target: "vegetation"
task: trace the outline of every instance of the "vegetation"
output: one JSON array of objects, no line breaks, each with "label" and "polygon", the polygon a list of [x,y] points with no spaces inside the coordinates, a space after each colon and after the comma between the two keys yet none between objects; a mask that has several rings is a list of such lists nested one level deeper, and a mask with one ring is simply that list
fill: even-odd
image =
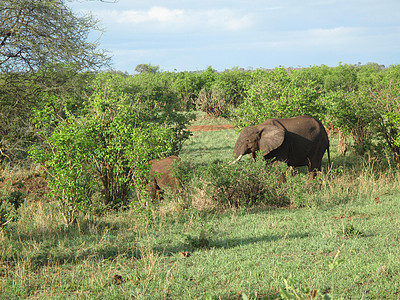
[{"label": "vegetation", "polygon": [[[395,298],[399,293],[398,233],[400,176],[400,66],[360,65],[316,66],[304,69],[281,68],[251,71],[235,69],[218,72],[210,67],[200,72],[161,72],[158,65],[142,64],[137,66],[135,76],[118,72],[93,72],[108,64],[108,58],[87,40],[88,33],[96,27],[96,21],[88,17],[77,17],[61,1],[1,1],[0,58],[0,251],[0,298],[38,297],[43,298],[215,298],[269,299],[348,298]],[[286,165],[267,164],[261,159],[244,158],[240,163],[231,166],[232,148],[238,136],[235,129],[191,133],[187,127],[194,124],[227,123],[239,128],[259,123],[268,118],[298,116],[304,113],[318,118],[329,128],[334,165],[329,167],[324,160],[323,171],[312,183],[307,181],[306,171],[301,168],[293,175]],[[150,203],[147,191],[148,160],[179,154],[183,161],[173,171],[181,183],[177,191],[166,191],[159,203]]]},{"label": "vegetation", "polygon": [[[286,175],[287,183],[276,187],[297,205],[281,203],[282,207],[268,203],[240,203],[240,208],[229,206],[225,199],[229,169],[225,170],[217,159],[226,162],[231,159],[231,150],[220,151],[221,141],[234,143],[238,133],[232,130],[197,132],[182,146],[181,155],[184,162],[188,162],[187,183],[177,195],[166,195],[164,201],[156,206],[137,206],[127,210],[77,215],[76,224],[66,227],[60,217],[57,202],[27,193],[26,199],[18,209],[18,218],[8,223],[1,232],[0,260],[1,264],[0,293],[4,298],[22,297],[119,298],[133,297],[144,299],[149,297],[158,298],[249,298],[274,299],[295,293],[305,298],[313,293],[320,298],[328,294],[335,298],[387,298],[396,297],[399,277],[398,250],[398,220],[400,216],[398,190],[400,186],[398,173],[388,168],[388,162],[364,159],[353,154],[342,157],[337,151],[338,141],[335,135],[331,135],[334,169],[319,176],[312,188],[308,188],[306,170],[301,169],[296,176]],[[11,193],[19,184],[28,186],[26,171],[4,168],[0,176],[9,183],[2,191]],[[208,169],[216,171],[210,173],[219,181],[212,186],[199,184],[198,178],[208,179],[205,173]],[[243,168],[245,174],[253,171],[246,166],[250,159],[232,167]],[[208,153],[212,159],[204,158],[198,153]],[[242,181],[247,175],[235,175]],[[213,146],[209,140],[220,142]],[[328,163],[324,158],[324,170]],[[221,194],[214,193],[220,188]]]},{"label": "vegetation", "polygon": [[103,67],[109,60],[102,51],[97,50],[97,44],[87,41],[87,37],[92,30],[98,30],[97,21],[90,16],[78,17],[67,7],[64,0],[43,1],[21,0],[3,0],[0,5],[0,17],[1,21],[0,38],[0,69],[2,73],[36,71],[46,64],[65,63],[79,65],[79,70],[84,70]]},{"label": "vegetation", "polygon": [[[34,124],[43,130],[37,133],[44,139],[44,145],[32,149],[31,156],[38,162],[42,164],[49,176],[49,185],[52,190],[52,195],[60,201],[64,218],[67,224],[74,223],[77,211],[86,212],[96,201],[96,193],[101,186],[102,200],[97,205],[101,203],[106,207],[114,207],[127,206],[129,194],[142,186],[148,166],[147,161],[162,156],[167,156],[179,151],[183,142],[189,135],[181,130],[190,119],[190,115],[184,117],[173,111],[174,103],[168,100],[164,103],[160,101],[155,102],[154,95],[138,92],[131,98],[120,84],[121,77],[117,75],[103,75],[96,78],[89,87],[93,92],[80,109],[74,114],[65,107],[66,118],[62,120],[55,119],[55,112],[50,105],[41,110],[34,110]],[[140,191],[136,191],[135,196],[133,202],[141,201]]]},{"label": "vegetation", "polygon": [[[98,44],[88,41],[88,35],[94,30],[98,30],[97,21],[90,16],[77,16],[67,6],[64,0],[43,0],[39,1],[25,0],[5,0],[0,2],[0,90],[0,163],[3,159],[20,160],[26,158],[29,147],[36,142],[35,131],[30,121],[32,109],[41,108],[43,93],[52,93],[54,105],[58,107],[73,95],[81,95],[90,72],[109,66],[110,58],[106,56],[104,51],[97,49]],[[57,111],[62,118],[63,112]],[[74,101],[70,105],[79,105]]]}]

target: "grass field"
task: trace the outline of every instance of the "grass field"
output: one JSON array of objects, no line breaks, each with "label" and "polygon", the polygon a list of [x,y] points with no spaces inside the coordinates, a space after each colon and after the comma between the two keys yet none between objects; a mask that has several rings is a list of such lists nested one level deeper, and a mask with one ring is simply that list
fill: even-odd
[{"label": "grass field", "polygon": [[[400,297],[400,213],[399,174],[387,168],[388,162],[363,159],[350,155],[343,157],[338,156],[336,138],[332,137],[331,151],[334,168],[327,174],[327,161],[324,157],[324,171],[318,180],[318,187],[302,195],[309,198],[305,207],[233,209],[222,212],[201,211],[190,208],[174,209],[174,199],[167,199],[156,212],[141,209],[110,213],[102,216],[80,217],[77,224],[66,229],[54,204],[45,199],[29,198],[20,209],[20,218],[0,231],[0,299],[26,298],[41,299],[220,299],[276,299],[286,295],[306,299],[313,291],[320,298],[329,293],[333,298],[356,299],[395,299]],[[194,133],[182,150],[181,158],[195,166],[217,159],[229,162],[232,158],[232,150],[238,134],[234,129]],[[200,120],[198,124],[225,124],[225,120]],[[295,178],[307,177],[303,169]],[[292,181],[287,183],[301,185],[302,180]]]}]

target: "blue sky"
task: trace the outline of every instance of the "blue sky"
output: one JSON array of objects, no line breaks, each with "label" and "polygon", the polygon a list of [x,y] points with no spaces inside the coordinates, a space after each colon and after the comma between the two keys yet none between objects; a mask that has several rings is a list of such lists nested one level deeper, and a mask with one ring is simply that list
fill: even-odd
[{"label": "blue sky", "polygon": [[120,0],[115,3],[107,3],[96,1],[73,1],[68,4],[78,14],[90,13],[99,20],[104,32],[100,37],[100,48],[106,49],[113,58],[113,69],[134,73],[136,65],[146,63],[157,65],[164,71],[193,71],[202,70],[210,66],[220,71],[236,67],[243,68],[306,67],[316,65],[338,66],[339,62],[352,64],[374,62],[388,66],[400,63],[400,0],[223,0],[204,0],[200,1],[184,0]]}]

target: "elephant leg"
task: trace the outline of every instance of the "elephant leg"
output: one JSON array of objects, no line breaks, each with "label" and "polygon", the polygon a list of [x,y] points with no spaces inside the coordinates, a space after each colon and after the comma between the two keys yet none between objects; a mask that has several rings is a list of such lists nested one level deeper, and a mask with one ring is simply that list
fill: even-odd
[{"label": "elephant leg", "polygon": [[293,166],[289,166],[290,172],[292,176],[294,176],[298,174],[298,170]]},{"label": "elephant leg", "polygon": [[160,189],[158,189],[157,192],[157,199],[160,204],[161,200],[163,200],[163,197],[164,191]]},{"label": "elephant leg", "polygon": [[313,180],[321,170],[321,162],[317,162],[317,163],[310,162],[309,167],[309,180]]},{"label": "elephant leg", "polygon": [[309,169],[309,179],[310,181],[314,179],[317,175],[317,172],[319,172],[315,169],[314,169],[310,171]]},{"label": "elephant leg", "polygon": [[158,187],[156,181],[153,181],[149,183],[148,188],[151,200],[153,201],[157,198],[155,197],[159,194],[157,193]]}]

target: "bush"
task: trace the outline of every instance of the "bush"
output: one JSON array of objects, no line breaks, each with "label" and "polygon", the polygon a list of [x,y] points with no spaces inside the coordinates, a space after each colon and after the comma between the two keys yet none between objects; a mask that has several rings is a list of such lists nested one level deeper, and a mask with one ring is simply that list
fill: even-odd
[{"label": "bush", "polygon": [[276,207],[283,206],[290,204],[287,195],[287,190],[285,187],[283,177],[287,169],[286,165],[280,164],[266,164],[262,157],[256,161],[248,160],[244,160],[237,164],[229,165],[225,162],[218,160],[212,162],[205,166],[199,167],[195,175],[195,179],[193,184],[199,192],[204,192],[204,196],[210,199],[219,209],[236,208],[242,208],[260,205],[272,206]]},{"label": "bush", "polygon": [[203,88],[204,82],[202,78],[201,74],[196,73],[184,72],[175,74],[169,73],[169,77],[173,78],[172,79],[171,84],[171,88],[178,98],[180,104],[182,109],[190,110],[194,108],[196,100],[197,99],[201,89]]},{"label": "bush", "polygon": [[[11,221],[15,221],[18,217],[18,210],[24,201],[26,196],[23,192],[19,191],[7,186],[7,182],[3,180],[3,185],[0,191],[0,228],[4,226]],[[16,184],[20,184],[19,182]]]},{"label": "bush", "polygon": [[196,109],[204,112],[210,117],[220,117],[224,114],[226,114],[229,109],[228,105],[226,100],[224,91],[217,86],[214,86],[210,89],[203,88],[200,92],[198,97],[196,101]]},{"label": "bush", "polygon": [[[66,119],[58,123],[54,131],[42,130],[41,135],[45,142],[44,147],[31,150],[31,157],[44,165],[49,174],[49,185],[52,190],[51,194],[59,201],[66,224],[74,222],[77,212],[88,212],[93,204],[93,196],[100,189],[103,200],[102,204],[106,207],[116,208],[127,205],[131,196],[135,199],[141,200],[148,169],[146,162],[151,159],[169,155],[175,152],[177,145],[181,145],[189,134],[181,132],[181,127],[189,120],[184,116],[170,111],[169,104],[154,106],[154,98],[139,97],[133,98],[124,91],[125,87],[121,82],[122,76],[108,74],[100,75],[92,83],[93,94],[86,101],[81,115],[68,114]],[[54,112],[36,111],[35,120],[37,126],[46,128],[48,116]],[[178,125],[173,126],[173,122]]]},{"label": "bush", "polygon": [[384,71],[373,73],[374,77],[373,82],[375,83],[372,87],[366,84],[363,86],[368,90],[371,101],[374,105],[374,116],[372,123],[373,129],[377,136],[384,140],[387,146],[392,154],[393,158],[396,163],[398,168],[400,167],[400,65],[394,65]]},{"label": "bush", "polygon": [[236,124],[240,127],[255,125],[260,123],[270,118],[287,118],[302,115],[318,116],[324,112],[323,106],[318,102],[320,90],[318,82],[311,78],[304,78],[300,72],[294,71],[288,71],[283,68],[278,68],[271,71],[264,71],[258,70],[252,74],[252,79],[249,83],[244,93],[245,97],[243,103],[235,110],[233,118]]},{"label": "bush", "polygon": [[[74,113],[82,107],[83,94],[85,94],[86,83],[93,75],[89,73],[77,73],[77,66],[64,64],[42,66],[39,72],[28,74],[11,73],[7,74],[0,74],[0,118],[0,162],[5,156],[9,160],[14,161],[26,159],[28,155],[28,151],[31,146],[39,142],[37,138],[36,131],[31,120],[33,110],[51,110],[54,112],[52,118],[53,121],[62,119],[66,117],[65,110],[67,110]],[[48,125],[50,128],[54,123]]]}]

